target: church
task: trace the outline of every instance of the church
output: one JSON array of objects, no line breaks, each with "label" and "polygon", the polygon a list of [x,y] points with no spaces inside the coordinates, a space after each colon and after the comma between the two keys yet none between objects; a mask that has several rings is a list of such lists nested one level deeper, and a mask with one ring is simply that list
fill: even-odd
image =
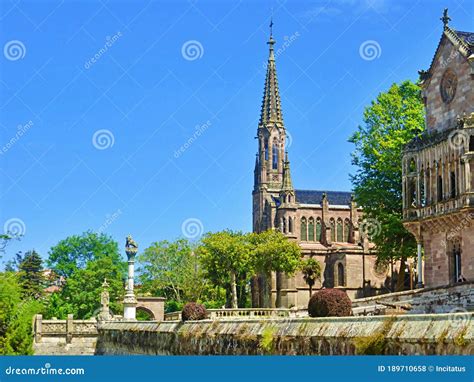
[{"label": "church", "polygon": [[420,72],[422,93],[426,112],[426,130],[425,134],[409,143],[405,149],[403,159],[403,206],[404,226],[417,238],[419,259],[423,254],[425,263],[424,286],[429,287],[446,286],[474,280],[474,104],[474,33],[459,31],[449,26],[450,19],[446,9],[441,19],[444,26],[442,35],[429,69]]},{"label": "church", "polygon": [[[269,50],[263,99],[257,132],[258,146],[254,172],[253,205],[253,232],[260,232],[270,229],[278,229],[291,240],[295,241],[300,245],[304,258],[312,257],[320,263],[323,277],[314,285],[314,290],[323,287],[344,289],[352,299],[390,292],[394,278],[394,267],[377,264],[373,245],[365,234],[362,209],[356,205],[350,192],[319,190],[302,190],[294,188],[291,175],[289,155],[285,150],[287,135],[284,122],[276,68],[274,46],[276,42],[270,32]],[[271,307],[306,307],[309,299],[309,289],[300,272],[290,277],[283,274],[273,274],[271,282],[272,290]],[[265,305],[260,281],[253,283],[252,305],[261,307]]]}]

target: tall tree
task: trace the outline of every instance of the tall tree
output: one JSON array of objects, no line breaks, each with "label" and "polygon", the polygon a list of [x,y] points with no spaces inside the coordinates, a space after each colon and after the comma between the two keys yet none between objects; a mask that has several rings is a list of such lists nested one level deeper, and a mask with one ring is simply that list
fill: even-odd
[{"label": "tall tree", "polygon": [[23,296],[37,298],[42,297],[45,283],[43,272],[42,260],[38,253],[34,250],[25,253],[18,266],[19,274],[19,282],[22,288]]},{"label": "tall tree", "polygon": [[199,300],[205,286],[205,281],[198,263],[197,255],[195,255],[189,241],[185,239],[179,239],[172,242],[165,240],[153,243],[142,253],[137,257],[139,278],[142,284],[142,289],[153,294],[165,296],[168,300],[175,300],[179,305],[183,302],[195,301]]},{"label": "tall tree", "polygon": [[364,209],[364,216],[371,219],[366,228],[376,246],[379,261],[386,261],[390,259],[400,259],[402,264],[398,282],[403,282],[404,263],[407,257],[416,255],[416,243],[414,237],[402,226],[402,168],[401,164],[403,148],[408,142],[422,133],[424,129],[424,109],[419,86],[409,81],[398,84],[393,84],[387,92],[379,94],[375,100],[364,111],[364,126],[359,126],[356,132],[349,139],[355,146],[355,150],[352,154],[352,162],[357,168],[355,174],[351,175],[356,200]]},{"label": "tall tree", "polygon": [[321,275],[321,265],[315,258],[309,258],[302,261],[301,266],[301,270],[304,280],[309,287],[309,294],[311,298],[314,283],[315,284],[316,280],[320,279]]},{"label": "tall tree", "polygon": [[[299,246],[296,242],[288,240],[280,231],[273,230],[269,230],[261,233],[253,233],[251,236],[251,241],[253,245],[252,254],[252,259],[253,267],[257,273],[261,275],[262,279],[261,287],[261,291],[263,299],[263,307],[271,307],[271,288],[270,281],[272,272],[278,272],[290,275],[294,273],[300,266],[301,258],[301,250]],[[277,288],[277,301],[280,301],[280,292]]]},{"label": "tall tree", "polygon": [[252,273],[251,251],[252,247],[248,236],[239,232],[235,232],[228,230],[219,232],[206,234],[201,240],[201,244],[196,251],[207,277],[216,284],[225,288],[229,286],[231,299],[231,308],[238,308],[237,281]]},{"label": "tall tree", "polygon": [[99,233],[88,231],[78,235],[74,235],[60,241],[56,246],[52,247],[49,253],[48,264],[59,276],[70,277],[77,269],[84,269],[88,261],[92,260],[96,260],[102,257],[108,257],[118,263],[122,260],[119,253],[118,244],[109,236],[103,233]]}]

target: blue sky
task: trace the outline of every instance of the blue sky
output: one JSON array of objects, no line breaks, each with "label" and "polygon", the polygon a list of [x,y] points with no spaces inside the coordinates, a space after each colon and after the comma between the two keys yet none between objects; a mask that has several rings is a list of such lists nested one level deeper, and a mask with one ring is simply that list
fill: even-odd
[{"label": "blue sky", "polygon": [[441,1],[350,0],[294,1],[1,1],[0,112],[0,227],[23,231],[24,237],[7,248],[6,261],[17,251],[35,248],[43,257],[59,239],[91,229],[109,233],[122,245],[126,234],[131,233],[142,248],[154,241],[187,235],[196,238],[201,232],[225,229],[251,231],[251,195],[256,147],[255,137],[264,83],[269,18],[273,7],[276,49],[286,46],[276,57],[284,119],[292,140],[289,150],[294,185],[299,189],[350,190],[350,153],[354,147],[346,140],[361,121],[363,109],[375,96],[395,82],[417,78],[417,70],[428,68],[442,32],[441,14],[444,7],[449,7],[452,28],[473,31],[473,3],[467,0]]}]

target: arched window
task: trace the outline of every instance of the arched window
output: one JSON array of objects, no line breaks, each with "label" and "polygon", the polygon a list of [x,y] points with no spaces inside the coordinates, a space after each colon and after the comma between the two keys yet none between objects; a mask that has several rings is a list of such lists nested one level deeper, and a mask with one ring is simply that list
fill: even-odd
[{"label": "arched window", "polygon": [[336,286],[345,286],[344,267],[342,263],[338,263],[337,268],[337,275]]},{"label": "arched window", "polygon": [[455,198],[456,196],[456,176],[454,171],[451,171],[450,174],[450,196],[451,198]]},{"label": "arched window", "polygon": [[312,216],[310,219],[309,217],[308,232],[308,241],[314,241],[314,219]]},{"label": "arched window", "polygon": [[470,152],[474,151],[474,135],[472,135],[470,136],[469,145],[469,150]]},{"label": "arched window", "polygon": [[316,241],[321,242],[322,237],[321,220],[318,218],[316,222]]},{"label": "arched window", "polygon": [[286,233],[287,231],[286,223],[286,219],[284,216],[282,219],[282,227],[283,233]]},{"label": "arched window", "polygon": [[333,218],[331,218],[330,221],[330,229],[331,233],[330,238],[331,236],[331,241],[334,242],[335,240],[336,235],[335,234],[335,222]]},{"label": "arched window", "polygon": [[443,183],[442,176],[440,175],[438,175],[437,184],[437,196],[438,202],[441,202],[443,199]]},{"label": "arched window", "polygon": [[276,143],[274,143],[272,149],[272,169],[277,169],[278,167],[278,148]]},{"label": "arched window", "polygon": [[351,230],[350,223],[349,219],[345,219],[344,224],[344,232],[345,242],[351,242]]},{"label": "arched window", "polygon": [[305,217],[304,216],[301,220],[301,241],[307,241],[307,222]]},{"label": "arched window", "polygon": [[414,159],[411,159],[409,163],[409,172],[411,173],[416,172],[416,165]]},{"label": "arched window", "polygon": [[269,159],[269,154],[268,143],[268,139],[266,139],[264,145],[264,149],[265,161],[268,161]]},{"label": "arched window", "polygon": [[288,220],[288,230],[291,234],[293,231],[293,218],[289,217]]},{"label": "arched window", "polygon": [[342,219],[339,218],[337,221],[337,242],[343,242],[343,228]]}]

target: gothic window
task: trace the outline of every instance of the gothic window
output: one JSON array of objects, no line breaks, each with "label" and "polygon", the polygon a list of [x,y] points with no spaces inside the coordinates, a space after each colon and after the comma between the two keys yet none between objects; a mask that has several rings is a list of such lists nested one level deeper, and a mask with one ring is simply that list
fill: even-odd
[{"label": "gothic window", "polygon": [[288,195],[288,203],[291,203],[292,201],[291,195]]},{"label": "gothic window", "polygon": [[443,199],[443,183],[442,176],[440,175],[438,175],[437,180],[437,198],[438,202],[441,202]]},{"label": "gothic window", "polygon": [[335,240],[335,222],[333,218],[331,218],[330,221],[330,232],[331,230],[330,234],[331,240],[333,243]]},{"label": "gothic window", "polygon": [[307,223],[306,218],[303,217],[301,220],[301,241],[307,241]]},{"label": "gothic window", "polygon": [[293,231],[293,218],[289,217],[288,220],[288,229],[289,233],[292,233]]},{"label": "gothic window", "polygon": [[312,218],[309,218],[308,231],[308,241],[314,241],[314,218],[310,217]]},{"label": "gothic window", "polygon": [[414,159],[411,159],[409,163],[409,172],[411,173],[416,172],[416,165]]},{"label": "gothic window", "polygon": [[282,220],[282,232],[285,233],[287,232],[286,221],[285,217],[283,217]]},{"label": "gothic window", "polygon": [[278,167],[278,148],[276,143],[274,143],[272,149],[272,169],[277,169]]},{"label": "gothic window", "polygon": [[474,151],[474,135],[472,135],[470,136],[469,145],[469,151],[472,152]]},{"label": "gothic window", "polygon": [[456,196],[456,176],[454,171],[451,171],[450,174],[450,196],[451,198],[455,198]]},{"label": "gothic window", "polygon": [[461,249],[460,242],[455,242],[453,246],[452,247],[452,270],[453,268],[452,277],[454,282],[460,282],[464,281],[463,278],[461,271]]},{"label": "gothic window", "polygon": [[316,222],[316,241],[321,242],[322,238],[321,220],[318,218]]},{"label": "gothic window", "polygon": [[335,285],[340,287],[345,285],[344,265],[342,263],[338,263],[337,265],[336,274],[336,281]]},{"label": "gothic window", "polygon": [[345,242],[350,242],[350,223],[349,219],[345,219],[344,226]]},{"label": "gothic window", "polygon": [[426,195],[424,183],[424,170],[422,169],[420,173],[419,180],[420,198],[420,202],[422,207],[426,206]]},{"label": "gothic window", "polygon": [[342,219],[339,218],[337,221],[337,242],[343,242],[343,228]]},{"label": "gothic window", "polygon": [[265,140],[264,149],[265,161],[268,161],[269,159],[269,153],[268,144],[268,140]]}]

